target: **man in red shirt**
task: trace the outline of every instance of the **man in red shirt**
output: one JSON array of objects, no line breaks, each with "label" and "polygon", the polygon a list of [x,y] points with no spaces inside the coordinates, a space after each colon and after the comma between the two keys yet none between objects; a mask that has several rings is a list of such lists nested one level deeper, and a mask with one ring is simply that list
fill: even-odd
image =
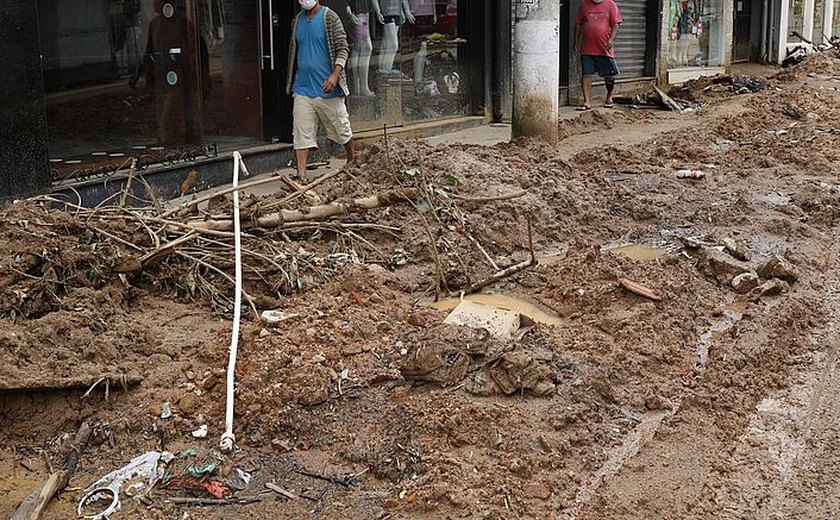
[{"label": "man in red shirt", "polygon": [[592,108],[590,98],[592,87],[592,77],[596,74],[604,78],[606,89],[605,107],[611,108],[613,105],[612,96],[615,84],[615,77],[620,73],[614,57],[614,43],[622,20],[618,7],[613,0],[583,0],[577,13],[575,25],[575,49],[579,52],[582,72],[582,88],[584,96],[584,103],[576,109],[581,110],[588,110]]}]

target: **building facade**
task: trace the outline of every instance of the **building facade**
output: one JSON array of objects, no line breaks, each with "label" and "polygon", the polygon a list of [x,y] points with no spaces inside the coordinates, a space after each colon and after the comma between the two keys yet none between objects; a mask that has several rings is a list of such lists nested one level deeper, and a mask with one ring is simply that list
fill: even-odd
[{"label": "building facade", "polygon": [[[2,154],[14,149],[17,160],[0,162],[0,198],[46,191],[58,185],[92,182],[127,172],[132,160],[147,171],[183,169],[188,164],[209,167],[235,150],[259,157],[257,171],[283,166],[290,155],[292,98],[285,91],[291,23],[299,8],[294,0],[12,0],[0,6],[0,59],[3,65]],[[326,0],[322,3],[340,14],[350,40],[351,54],[347,69],[351,92],[347,102],[356,133],[486,115],[492,102],[491,51],[493,2],[470,0]]]}]

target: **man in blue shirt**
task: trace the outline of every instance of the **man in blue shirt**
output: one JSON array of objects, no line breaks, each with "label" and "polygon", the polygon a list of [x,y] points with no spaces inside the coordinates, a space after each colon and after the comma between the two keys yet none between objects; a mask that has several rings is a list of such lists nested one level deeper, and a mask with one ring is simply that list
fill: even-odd
[{"label": "man in blue shirt", "polygon": [[317,148],[317,130],[319,122],[324,124],[327,135],[330,139],[344,146],[348,163],[354,160],[353,136],[348,113],[343,98],[349,94],[344,70],[349,52],[347,37],[338,14],[316,0],[298,0],[303,10],[293,21],[289,61],[291,65],[287,82],[287,90],[294,95],[293,117],[294,121],[294,146],[296,154],[298,176],[305,179],[306,165],[310,149]]}]

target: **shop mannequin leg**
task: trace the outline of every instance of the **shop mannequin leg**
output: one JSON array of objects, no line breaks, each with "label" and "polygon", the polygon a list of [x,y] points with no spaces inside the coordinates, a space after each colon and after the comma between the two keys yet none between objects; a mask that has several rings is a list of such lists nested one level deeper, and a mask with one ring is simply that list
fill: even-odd
[{"label": "shop mannequin leg", "polygon": [[399,28],[396,23],[391,22],[384,25],[383,30],[383,39],[382,48],[380,52],[378,65],[381,72],[391,72],[394,67],[394,61],[399,48]]},{"label": "shop mannequin leg", "polygon": [[373,49],[371,39],[368,37],[361,40],[354,42],[349,64],[352,74],[355,94],[363,96],[373,96],[374,94],[369,87],[369,71],[370,61]]}]

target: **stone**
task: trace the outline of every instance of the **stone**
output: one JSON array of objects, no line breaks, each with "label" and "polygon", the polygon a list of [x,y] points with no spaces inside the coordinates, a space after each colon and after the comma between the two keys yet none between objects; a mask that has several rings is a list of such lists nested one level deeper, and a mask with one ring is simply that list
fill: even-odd
[{"label": "stone", "polygon": [[731,282],[732,287],[740,294],[746,294],[761,284],[761,280],[755,272],[747,272],[737,275]]},{"label": "stone", "polygon": [[759,268],[758,273],[762,278],[776,278],[791,283],[797,282],[799,276],[797,272],[784,260],[778,256],[773,256]]},{"label": "stone", "polygon": [[751,261],[751,253],[742,239],[724,238],[723,243],[726,251],[738,260],[745,261]]},{"label": "stone", "polygon": [[774,296],[786,293],[789,289],[789,284],[783,280],[777,279],[774,278],[765,282],[751,291],[749,295],[754,301],[766,296]]},{"label": "stone", "polygon": [[698,268],[705,274],[712,277],[721,284],[729,286],[733,279],[740,274],[753,271],[752,266],[745,262],[738,260],[723,252],[713,248],[705,248],[700,256],[698,263]]},{"label": "stone", "polygon": [[259,333],[259,338],[263,338],[267,337],[271,334],[267,329],[263,328],[262,328]]},{"label": "stone", "polygon": [[513,332],[520,328],[520,317],[519,313],[480,304],[464,299],[447,317],[444,321],[445,324],[450,324],[470,327],[470,328],[487,330],[491,335],[501,338],[510,338]]},{"label": "stone", "polygon": [[192,414],[197,410],[198,400],[195,394],[190,392],[185,394],[178,402],[178,406],[181,413],[188,415]]},{"label": "stone", "polygon": [[300,313],[292,312],[286,312],[278,310],[267,310],[262,313],[261,316],[262,321],[269,325],[274,326],[278,325],[284,321],[298,317]]}]

